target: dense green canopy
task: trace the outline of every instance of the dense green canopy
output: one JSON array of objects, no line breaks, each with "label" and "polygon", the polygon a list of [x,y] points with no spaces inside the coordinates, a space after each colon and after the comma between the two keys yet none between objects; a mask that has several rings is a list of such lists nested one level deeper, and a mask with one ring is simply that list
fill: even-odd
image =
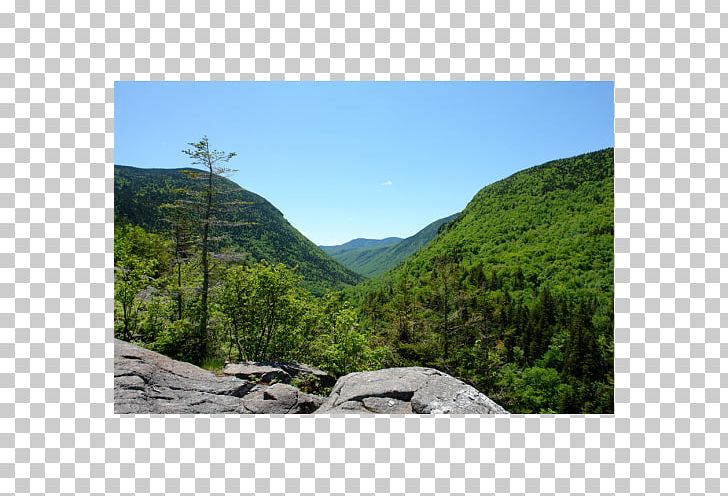
[{"label": "dense green canopy", "polygon": [[[291,225],[279,210],[261,196],[244,189],[228,179],[217,177],[222,189],[226,191],[225,202],[230,205],[219,215],[228,225],[221,225],[216,231],[221,237],[217,243],[217,252],[230,250],[246,252],[252,259],[283,263],[291,268],[295,267],[302,276],[306,286],[318,293],[356,283],[362,280],[361,276],[347,269],[329,257]],[[115,222],[120,223],[129,223],[153,232],[163,232],[169,228],[168,213],[163,206],[184,198],[183,190],[199,188],[199,183],[188,174],[194,169],[147,169],[115,165]]]},{"label": "dense green canopy", "polygon": [[443,227],[436,238],[392,271],[349,290],[383,340],[391,344],[398,363],[436,366],[470,381],[513,411],[560,412],[564,411],[605,412],[612,410],[613,312],[613,148],[534,166],[481,189],[458,217]]}]

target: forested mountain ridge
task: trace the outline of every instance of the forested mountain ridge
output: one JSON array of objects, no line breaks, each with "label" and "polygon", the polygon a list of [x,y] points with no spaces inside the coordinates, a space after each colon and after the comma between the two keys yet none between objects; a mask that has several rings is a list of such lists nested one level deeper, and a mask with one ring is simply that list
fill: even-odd
[{"label": "forested mountain ridge", "polygon": [[396,266],[429,242],[435,237],[442,226],[455,219],[458,213],[445,218],[434,221],[412,236],[404,239],[392,237],[381,240],[373,240],[358,238],[341,245],[333,246],[322,246],[321,248],[343,265],[351,270],[367,277],[374,277],[382,274]]},{"label": "forested mountain ridge", "polygon": [[395,236],[382,239],[356,238],[339,245],[318,245],[322,250],[331,255],[343,253],[353,250],[365,248],[372,248],[386,246],[391,246],[398,243],[404,239]]},{"label": "forested mountain ridge", "polygon": [[[229,225],[218,230],[225,236],[217,244],[218,249],[242,250],[257,260],[265,259],[270,262],[279,262],[298,270],[308,287],[318,292],[342,287],[349,284],[355,284],[361,280],[361,276],[347,269],[331,258],[293,227],[278,209],[264,198],[239,186],[226,178],[216,177],[216,181],[227,191],[226,201],[234,205],[221,215]],[[179,190],[199,188],[199,183],[188,175],[186,171],[200,172],[190,168],[172,169],[150,169],[119,165],[115,165],[114,201],[115,222],[138,225],[151,232],[163,232],[169,228],[164,218],[169,214],[162,206],[183,198]]]},{"label": "forested mountain ridge", "polygon": [[436,241],[428,245],[408,262],[408,269],[417,272],[431,266],[434,259],[447,257],[484,265],[491,269],[515,272],[520,266],[524,279],[537,285],[548,283],[552,285],[563,284],[573,289],[586,288],[597,291],[612,292],[613,251],[613,148],[572,157],[552,161],[520,171],[504,179],[484,187],[472,199],[456,221],[449,225]]},{"label": "forested mountain ridge", "polygon": [[439,230],[438,236],[390,272],[345,291],[358,304],[380,336],[393,350],[397,366],[415,364],[438,368],[468,381],[514,412],[608,413],[613,412],[613,148],[609,148],[528,168],[482,188],[458,217]]},{"label": "forested mountain ridge", "polygon": [[391,249],[386,255],[389,259],[386,264],[390,267],[394,267],[411,255],[415,253],[434,239],[442,229],[444,230],[449,223],[456,220],[460,214],[458,213],[432,222],[412,236],[406,238]]}]

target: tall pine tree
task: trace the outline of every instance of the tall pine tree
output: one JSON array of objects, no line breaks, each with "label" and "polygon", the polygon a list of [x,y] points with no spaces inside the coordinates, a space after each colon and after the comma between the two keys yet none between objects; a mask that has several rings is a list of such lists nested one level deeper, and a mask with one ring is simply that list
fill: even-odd
[{"label": "tall pine tree", "polygon": [[216,176],[223,176],[233,171],[223,165],[236,156],[236,152],[227,152],[211,149],[206,135],[199,142],[187,143],[192,147],[182,151],[191,159],[191,164],[202,168],[204,172],[191,175],[204,183],[200,191],[195,193],[193,202],[200,208],[200,240],[202,284],[200,292],[199,321],[196,334],[198,356],[196,362],[201,363],[208,353],[208,328],[209,312],[208,305],[210,282],[210,267],[211,233],[212,228],[219,219],[214,215],[219,206],[221,193],[224,193],[223,187],[216,181]]}]

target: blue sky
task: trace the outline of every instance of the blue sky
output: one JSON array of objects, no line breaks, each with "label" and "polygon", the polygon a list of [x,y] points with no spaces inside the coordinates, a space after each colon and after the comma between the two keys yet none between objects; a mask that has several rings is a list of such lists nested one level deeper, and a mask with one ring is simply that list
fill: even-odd
[{"label": "blue sky", "polygon": [[239,153],[228,165],[237,170],[230,178],[247,189],[261,195],[281,210],[289,222],[317,244],[339,244],[354,238],[408,237],[432,221],[462,210],[480,188],[517,171],[547,161],[613,146],[613,82],[117,82],[115,86],[115,163],[148,168],[175,168],[189,166],[188,158],[180,151],[206,134],[213,148]]}]

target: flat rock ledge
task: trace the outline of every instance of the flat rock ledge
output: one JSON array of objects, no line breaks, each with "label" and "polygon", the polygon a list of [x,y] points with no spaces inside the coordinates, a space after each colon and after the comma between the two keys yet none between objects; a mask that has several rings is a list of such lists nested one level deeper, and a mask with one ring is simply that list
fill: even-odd
[{"label": "flat rock ledge", "polygon": [[230,376],[219,376],[188,363],[177,361],[157,353],[120,340],[115,340],[114,371],[114,407],[117,414],[156,413],[160,414],[269,413],[311,413],[320,406],[324,398],[303,393],[294,387],[283,384],[265,386]]},{"label": "flat rock ledge", "polygon": [[[440,371],[421,367],[395,368],[349,374],[337,380],[328,398],[304,393],[283,381],[272,384],[255,383],[239,377],[242,373],[219,376],[188,363],[178,361],[126,342],[115,339],[114,372],[114,406],[116,414],[203,414],[226,413],[248,414],[319,413],[371,413],[394,414],[408,413],[423,414],[452,413],[499,414],[508,412],[474,388]],[[276,368],[293,377],[284,367],[267,364],[255,364],[262,366]],[[294,364],[312,370],[316,370],[302,364]]]}]

